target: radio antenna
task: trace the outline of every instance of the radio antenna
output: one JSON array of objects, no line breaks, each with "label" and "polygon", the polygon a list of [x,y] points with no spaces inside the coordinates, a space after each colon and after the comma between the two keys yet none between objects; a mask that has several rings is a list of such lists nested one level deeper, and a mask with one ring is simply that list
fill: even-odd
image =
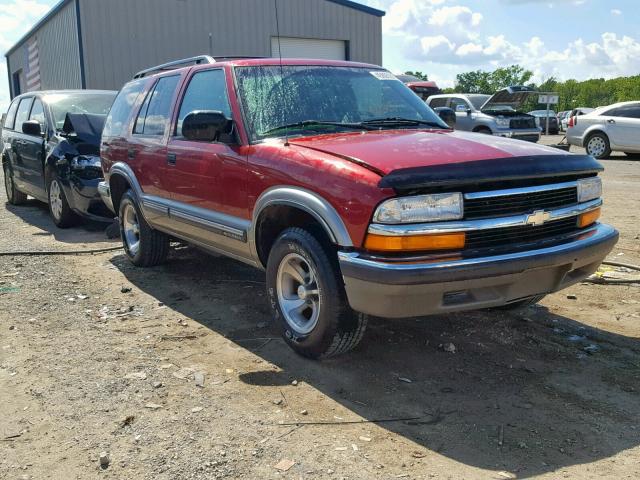
[{"label": "radio antenna", "polygon": [[282,100],[283,114],[285,126],[285,142],[284,145],[288,147],[289,145],[288,127],[286,127],[288,123],[286,116],[285,92],[284,85],[284,71],[282,58],[281,41],[279,25],[278,4],[278,0],[274,0],[276,23],[276,31],[277,35],[278,47],[279,63],[281,76],[280,87]]}]

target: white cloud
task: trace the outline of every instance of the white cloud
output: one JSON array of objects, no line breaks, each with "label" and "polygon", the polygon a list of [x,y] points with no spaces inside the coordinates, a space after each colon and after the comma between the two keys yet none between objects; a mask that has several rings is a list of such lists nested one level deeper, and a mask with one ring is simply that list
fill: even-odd
[{"label": "white cloud", "polygon": [[618,16],[622,15],[622,11],[618,9],[612,9],[611,12],[612,15]]}]

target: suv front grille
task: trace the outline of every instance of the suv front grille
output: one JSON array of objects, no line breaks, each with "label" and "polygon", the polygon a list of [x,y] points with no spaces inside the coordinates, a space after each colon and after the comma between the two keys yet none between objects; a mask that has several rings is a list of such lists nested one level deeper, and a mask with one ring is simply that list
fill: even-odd
[{"label": "suv front grille", "polygon": [[527,129],[536,127],[535,120],[534,118],[518,118],[510,120],[510,129]]},{"label": "suv front grille", "polygon": [[541,209],[546,210],[573,205],[577,203],[577,187],[568,187],[554,190],[531,191],[531,192],[499,196],[479,198],[465,198],[464,203],[464,209],[465,219],[472,219],[489,218],[530,213]]},{"label": "suv front grille", "polygon": [[479,249],[507,245],[513,245],[536,241],[572,233],[578,229],[576,216],[570,218],[552,221],[540,226],[534,226],[528,225],[513,227],[500,228],[467,232],[465,249]]}]

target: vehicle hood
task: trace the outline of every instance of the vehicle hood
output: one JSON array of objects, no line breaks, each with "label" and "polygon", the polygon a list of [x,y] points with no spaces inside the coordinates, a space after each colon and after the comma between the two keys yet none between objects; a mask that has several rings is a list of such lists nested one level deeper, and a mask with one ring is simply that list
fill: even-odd
[{"label": "vehicle hood", "polygon": [[313,150],[336,156],[361,165],[383,176],[395,170],[438,165],[474,162],[514,157],[549,155],[570,155],[557,149],[523,141],[488,135],[461,131],[407,130],[388,130],[362,133],[349,133],[290,139],[290,144],[300,149]]},{"label": "vehicle hood", "polygon": [[540,93],[525,86],[511,86],[498,91],[494,94],[485,102],[481,108],[482,111],[494,109],[502,105],[509,105],[516,109],[526,102],[529,97]]},{"label": "vehicle hood", "polygon": [[63,133],[68,135],[74,133],[79,141],[83,143],[99,147],[100,145],[102,132],[105,124],[106,115],[90,114],[67,113],[64,124],[62,129]]}]

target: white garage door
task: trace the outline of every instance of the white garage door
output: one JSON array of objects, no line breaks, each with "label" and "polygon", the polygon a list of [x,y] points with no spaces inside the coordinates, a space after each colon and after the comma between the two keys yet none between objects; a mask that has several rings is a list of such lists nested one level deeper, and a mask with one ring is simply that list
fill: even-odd
[{"label": "white garage door", "polygon": [[[283,58],[309,58],[333,60],[346,60],[346,48],[345,41],[337,40],[328,40],[310,39],[286,37],[280,37],[280,44]],[[272,37],[272,56],[278,58],[278,41],[277,37]]]}]

